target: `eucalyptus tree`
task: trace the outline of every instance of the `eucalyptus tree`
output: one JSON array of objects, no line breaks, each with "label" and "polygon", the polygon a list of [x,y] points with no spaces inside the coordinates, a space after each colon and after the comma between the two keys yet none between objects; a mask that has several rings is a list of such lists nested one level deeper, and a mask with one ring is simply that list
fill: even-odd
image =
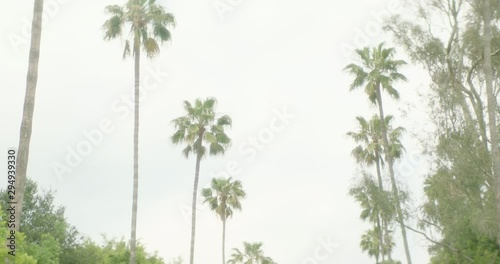
[{"label": "eucalyptus tree", "polygon": [[138,193],[139,165],[139,94],[140,72],[141,50],[145,53],[148,58],[152,58],[158,55],[160,51],[160,45],[171,40],[171,34],[169,30],[169,26],[175,26],[175,20],[173,15],[166,12],[163,6],[157,4],[155,0],[129,0],[124,6],[114,5],[109,5],[105,9],[109,17],[103,25],[104,37],[105,40],[110,40],[122,37],[124,31],[128,31],[128,37],[131,37],[125,41],[125,47],[123,53],[123,59],[131,55],[134,57],[134,124],[133,143],[134,147],[133,162],[133,197],[130,248],[131,246],[130,263],[135,263],[135,259]]},{"label": "eucalyptus tree", "polygon": [[226,135],[225,130],[232,125],[232,119],[227,115],[220,115],[216,112],[217,102],[216,98],[207,98],[204,100],[196,99],[192,105],[189,101],[184,101],[184,108],[186,114],[173,120],[176,131],[171,137],[171,140],[174,145],[185,143],[186,147],[181,151],[187,159],[192,152],[196,157],[195,174],[193,190],[192,205],[191,241],[190,246],[190,264],[193,264],[194,260],[195,233],[196,221],[196,204],[201,160],[207,153],[214,156],[219,155],[223,155],[231,143],[231,139]]},{"label": "eucalyptus tree", "polygon": [[20,130],[20,137],[17,158],[15,189],[16,191],[15,200],[17,204],[17,209],[15,212],[14,229],[19,232],[20,223],[23,207],[25,188],[26,190],[27,170],[29,157],[31,136],[37,84],[42,28],[42,21],[44,1],[42,0],[34,0],[34,7],[31,31],[31,38],[27,76],[26,83],[26,88],[24,100],[23,113]]},{"label": "eucalyptus tree", "polygon": [[497,227],[498,231],[497,236],[497,243],[500,247],[500,168],[499,133],[497,125],[497,118],[498,114],[497,110],[498,106],[497,96],[494,91],[493,84],[493,70],[491,57],[492,51],[492,28],[491,24],[492,22],[492,14],[493,12],[491,0],[482,0],[483,10],[483,21],[484,25],[483,30],[484,45],[483,58],[484,56],[483,64],[484,70],[487,101],[487,107],[489,128],[491,143],[491,154],[492,168],[495,185],[496,199],[496,207]]},{"label": "eucalyptus tree", "polygon": [[216,179],[215,177],[211,182],[211,187],[202,189],[202,195],[204,198],[204,203],[208,203],[212,211],[213,211],[221,218],[223,227],[222,236],[222,263],[226,264],[225,257],[225,246],[226,224],[227,219],[232,216],[235,210],[241,210],[241,206],[240,199],[245,198],[246,194],[242,187],[240,180],[233,181],[231,177],[227,179],[223,178]]},{"label": "eucalyptus tree", "polygon": [[255,243],[243,242],[244,246],[243,252],[237,248],[233,248],[233,253],[231,259],[226,263],[231,264],[277,264],[270,257],[266,257],[262,249],[261,250],[262,244],[261,242]]},{"label": "eucalyptus tree", "polygon": [[[428,234],[439,233],[439,239],[427,238],[432,244],[430,251],[437,260],[432,263],[459,262],[492,263],[497,254],[499,244],[498,195],[498,178],[494,172],[495,168],[493,150],[498,144],[490,135],[497,135],[498,131],[491,133],[491,123],[488,105],[498,105],[498,94],[494,95],[493,103],[488,99],[489,81],[493,82],[493,87],[499,87],[500,39],[498,23],[498,1],[475,0],[471,1],[451,0],[437,0],[429,2],[421,2],[419,6],[405,11],[405,15],[396,15],[386,23],[385,28],[393,34],[395,42],[403,49],[416,65],[422,66],[430,78],[430,83],[422,93],[428,103],[430,119],[436,129],[425,138],[425,149],[431,161],[433,170],[428,175],[425,183],[426,201],[422,207],[423,214],[419,226],[424,227]],[[491,11],[491,23],[484,22],[486,17]],[[485,60],[490,60],[493,71],[489,72],[489,63]],[[484,258],[488,255],[495,255],[489,259]],[[487,30],[492,34],[488,38]]]},{"label": "eucalyptus tree", "polygon": [[[356,52],[362,64],[349,64],[344,69],[354,76],[354,79],[350,86],[351,91],[358,88],[363,87],[371,103],[378,105],[380,119],[385,120],[384,110],[382,98],[382,89],[395,99],[399,99],[399,93],[393,86],[396,81],[407,81],[405,76],[399,72],[399,68],[407,63],[405,61],[393,59],[395,51],[393,48],[385,48],[383,43],[371,49],[367,47],[362,49],[357,49]],[[399,193],[394,172],[394,158],[391,153],[390,148],[390,144],[386,126],[384,122],[380,122],[380,126],[385,154],[385,160],[387,161],[392,190],[393,194],[396,199],[396,207],[403,240],[407,263],[411,264],[411,258],[407,238],[403,213],[399,199]]]}]

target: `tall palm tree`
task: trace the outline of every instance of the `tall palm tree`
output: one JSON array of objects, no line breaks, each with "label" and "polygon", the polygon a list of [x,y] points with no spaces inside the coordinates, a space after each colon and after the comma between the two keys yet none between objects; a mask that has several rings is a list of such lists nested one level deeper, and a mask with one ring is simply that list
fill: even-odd
[{"label": "tall palm tree", "polygon": [[[377,47],[371,48],[357,49],[356,52],[361,60],[361,65],[349,64],[345,68],[350,74],[354,75],[354,80],[350,86],[350,91],[364,86],[364,90],[371,102],[378,105],[380,119],[385,120],[382,97],[382,89],[395,99],[399,99],[399,93],[393,86],[394,82],[401,81],[406,81],[406,77],[397,71],[401,66],[407,64],[402,60],[393,60],[395,50],[392,48],[387,48],[381,43]],[[394,158],[391,154],[390,145],[387,131],[384,122],[380,122],[385,156],[385,160],[387,161],[393,194],[396,199],[396,207],[400,226],[402,234],[407,263],[411,264],[411,258],[407,238],[403,214],[399,200],[399,193],[394,173]]]},{"label": "tall palm tree", "polygon": [[262,242],[255,243],[243,242],[244,246],[244,251],[240,251],[238,248],[233,248],[233,252],[232,257],[228,262],[228,264],[277,264],[269,257],[264,256],[263,250],[261,249],[262,245]]},{"label": "tall palm tree", "polygon": [[227,179],[221,178],[217,179],[215,177],[211,182],[211,188],[206,188],[202,189],[202,195],[204,198],[204,202],[209,204],[211,210],[213,211],[221,218],[223,227],[222,238],[222,258],[223,264],[226,264],[225,257],[225,244],[226,224],[226,220],[233,215],[234,210],[241,210],[241,206],[240,199],[245,198],[246,194],[242,188],[242,184],[239,180],[233,181],[231,177]]},{"label": "tall palm tree", "polygon": [[[358,145],[353,149],[351,153],[358,163],[370,166],[375,164],[377,173],[378,184],[380,189],[383,189],[383,182],[381,174],[381,168],[384,164],[384,161],[381,156],[384,151],[382,139],[380,119],[376,114],[368,121],[360,116],[356,117],[359,125],[359,130],[355,132],[348,132],[347,135],[351,137]],[[390,151],[392,156],[396,159],[401,158],[404,148],[401,143],[400,138],[405,129],[400,126],[393,129],[390,122],[394,119],[392,115],[385,116],[385,126],[388,132],[390,140]]]},{"label": "tall palm tree", "polygon": [[[356,117],[359,125],[359,130],[355,132],[348,132],[347,135],[351,137],[359,145],[354,148],[351,153],[358,163],[365,164],[369,166],[374,165],[375,163],[379,190],[384,191],[381,171],[381,167],[385,164],[380,154],[384,152],[383,147],[380,120],[376,114],[368,121],[361,116]],[[391,142],[390,151],[392,156],[399,159],[401,156],[404,148],[400,141],[400,138],[405,129],[402,127],[397,127],[392,130],[391,122],[394,118],[390,115],[385,118],[385,125],[389,132],[389,137]],[[389,231],[388,226],[391,221],[386,214],[382,214],[382,223],[380,223],[380,219],[377,219],[377,223],[379,234],[379,238],[378,239],[382,245],[390,244],[389,237]],[[386,251],[381,251],[382,261],[385,261]],[[393,261],[389,253],[387,256],[389,261]]]},{"label": "tall palm tree", "polygon": [[23,110],[23,114],[20,131],[20,137],[17,157],[16,180],[15,185],[16,193],[15,197],[17,205],[17,209],[15,212],[15,230],[19,231],[21,217],[21,213],[23,208],[24,194],[26,186],[27,175],[26,177],[28,163],[32,130],[33,117],[35,104],[35,99],[38,76],[38,71],[40,48],[41,43],[42,21],[44,0],[35,0],[34,7],[31,34],[31,38],[28,69],[26,84],[26,89]]},{"label": "tall palm tree", "polygon": [[497,222],[499,226],[497,237],[497,243],[500,247],[500,164],[499,133],[497,125],[497,117],[496,110],[498,106],[497,96],[495,95],[493,87],[493,71],[491,59],[491,44],[492,40],[491,25],[491,18],[493,10],[491,7],[491,0],[484,0],[483,2],[484,42],[484,60],[483,65],[484,69],[487,98],[487,109],[488,113],[489,129],[491,140],[491,158],[494,178],[496,197],[496,212]]},{"label": "tall palm tree", "polygon": [[[349,194],[354,197],[357,202],[361,205],[362,209],[360,216],[362,220],[370,222],[374,224],[373,232],[376,232],[379,249],[377,257],[382,256],[382,261],[385,261],[385,256],[389,257],[388,261],[393,261],[390,257],[393,245],[391,235],[391,233],[388,228],[388,224],[395,214],[394,205],[394,199],[391,198],[390,192],[380,189],[374,180],[367,174],[363,172],[363,177],[358,184],[349,190]],[[385,234],[383,237],[381,228],[385,228]]]},{"label": "tall palm tree", "polygon": [[230,117],[226,115],[218,116],[216,112],[217,100],[214,98],[208,98],[204,100],[196,99],[194,104],[184,100],[184,108],[187,115],[175,119],[171,122],[174,124],[176,131],[171,137],[172,143],[176,145],[183,143],[187,145],[182,152],[187,159],[191,153],[196,155],[195,177],[194,182],[192,204],[192,223],[191,234],[190,257],[190,264],[193,264],[194,260],[195,233],[196,217],[196,205],[199,175],[201,159],[207,154],[207,145],[209,155],[223,155],[231,142],[230,138],[225,133],[225,129],[233,124]]},{"label": "tall palm tree", "polygon": [[159,54],[160,50],[160,44],[171,40],[171,34],[168,28],[170,26],[175,26],[175,20],[173,15],[166,12],[163,6],[156,4],[156,0],[129,0],[124,6],[114,5],[107,6],[105,10],[110,16],[103,25],[104,35],[104,40],[109,40],[121,37],[124,30],[128,29],[130,39],[125,40],[125,47],[123,53],[123,59],[131,55],[135,58],[134,65],[134,137],[133,141],[134,145],[133,184],[133,203],[132,207],[130,264],[135,264],[137,215],[139,166],[138,162],[139,112],[139,95],[140,67],[141,47],[147,57],[151,58]]}]

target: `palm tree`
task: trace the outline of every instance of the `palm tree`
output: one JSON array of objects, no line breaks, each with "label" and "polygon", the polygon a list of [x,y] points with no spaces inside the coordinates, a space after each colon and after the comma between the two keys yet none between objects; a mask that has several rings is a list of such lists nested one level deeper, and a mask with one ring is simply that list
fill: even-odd
[{"label": "palm tree", "polygon": [[[385,121],[382,98],[382,89],[395,99],[399,99],[399,92],[393,87],[393,83],[397,81],[406,81],[406,77],[398,72],[400,66],[407,64],[402,60],[394,60],[393,58],[395,51],[393,48],[384,48],[383,42],[376,47],[372,49],[367,48],[355,50],[361,60],[361,65],[349,64],[345,68],[350,74],[354,75],[354,80],[350,86],[350,91],[360,87],[364,87],[365,92],[371,102],[378,105],[380,119]],[[401,229],[407,262],[409,264],[411,264],[411,258],[407,238],[403,214],[400,203],[398,189],[394,173],[394,158],[391,154],[390,145],[387,131],[385,126],[385,122],[382,122],[380,127],[382,136],[385,155],[385,160],[387,161],[393,194],[396,199],[396,207],[398,216],[398,220]]]},{"label": "palm tree", "polygon": [[40,48],[41,43],[42,21],[44,0],[35,0],[34,6],[31,35],[31,39],[27,77],[22,119],[20,131],[20,137],[17,157],[16,180],[15,185],[16,193],[15,197],[17,205],[17,209],[15,212],[15,231],[19,231],[21,216],[22,211],[27,178],[26,175],[28,163],[34,110],[36,90],[38,77],[38,71]]},{"label": "palm tree", "polygon": [[241,206],[240,199],[245,197],[246,193],[243,191],[241,182],[239,180],[233,181],[231,177],[227,179],[222,178],[216,179],[212,179],[211,184],[211,188],[204,188],[201,195],[205,198],[204,202],[208,203],[211,210],[215,212],[221,218],[223,226],[222,241],[222,256],[223,264],[226,264],[225,257],[225,242],[226,224],[226,220],[233,215],[234,210],[241,210]]},{"label": "palm tree", "polygon": [[160,44],[171,40],[171,34],[167,26],[175,26],[175,20],[172,14],[166,13],[165,9],[154,0],[129,0],[124,6],[112,5],[107,6],[105,10],[110,16],[103,25],[104,35],[104,40],[110,40],[120,37],[127,26],[131,40],[125,40],[125,47],[123,53],[123,58],[130,56],[132,51],[132,55],[135,59],[134,64],[135,83],[134,84],[134,134],[133,197],[133,201],[132,210],[130,264],[135,263],[136,245],[137,206],[138,200],[138,183],[139,173],[138,156],[139,114],[139,92],[140,70],[140,62],[141,48],[149,58],[156,56],[160,51]]},{"label": "palm tree", "polygon": [[233,252],[232,257],[228,262],[228,264],[277,264],[270,257],[266,257],[261,249],[262,245],[262,242],[256,243],[243,242],[244,246],[244,250],[243,252],[236,248],[233,248]]},{"label": "palm tree", "polygon": [[370,257],[375,257],[376,261],[376,263],[379,263],[379,259],[381,254],[381,241],[380,241],[378,236],[379,230],[376,228],[368,230],[362,235],[360,246],[363,252],[367,252]]},{"label": "palm tree", "polygon": [[[385,256],[389,257],[388,261],[392,261],[391,257],[392,245],[391,233],[388,228],[388,224],[394,217],[394,202],[391,198],[390,192],[380,189],[373,179],[367,174],[363,173],[363,177],[358,184],[349,190],[349,194],[361,205],[362,209],[360,216],[362,220],[371,222],[375,225],[373,230],[377,232],[377,245],[379,246],[377,258],[381,255],[382,257],[382,261],[385,261]],[[382,228],[385,228],[385,235],[383,235]]]},{"label": "palm tree", "polygon": [[223,155],[231,142],[230,138],[225,133],[225,128],[232,126],[232,121],[230,117],[226,115],[218,117],[216,111],[217,100],[214,98],[208,98],[203,101],[197,98],[193,104],[184,100],[184,108],[187,114],[172,121],[177,131],[172,135],[171,140],[174,145],[185,143],[188,145],[181,151],[187,159],[190,153],[196,154],[195,178],[194,182],[192,204],[192,223],[191,234],[190,257],[190,264],[193,264],[194,258],[195,233],[196,215],[196,205],[200,166],[201,160],[207,152],[207,148],[203,143],[208,144],[209,155]]},{"label": "palm tree", "polygon": [[[497,222],[500,228],[500,166],[499,133],[497,125],[497,117],[496,110],[498,106],[497,97],[494,92],[493,85],[493,71],[491,59],[491,43],[492,41],[491,24],[492,9],[490,0],[484,0],[483,2],[484,42],[484,60],[483,65],[484,69],[487,98],[487,109],[488,113],[489,129],[491,140],[491,158],[495,185],[496,199],[496,212]],[[497,245],[500,245],[500,233],[497,233]]]},{"label": "palm tree", "polygon": [[[376,114],[368,121],[360,116],[356,117],[359,125],[359,130],[355,132],[348,132],[347,135],[351,137],[358,145],[353,149],[351,153],[358,163],[370,166],[374,164],[376,165],[377,176],[379,188],[383,190],[383,182],[381,174],[381,166],[384,166],[384,161],[380,154],[384,151],[383,146],[380,120]],[[389,115],[385,119],[385,126],[389,134],[390,142],[390,151],[393,158],[397,159],[401,158],[404,148],[400,141],[400,138],[405,129],[399,126],[393,129],[392,130],[391,123],[393,116]]]},{"label": "palm tree", "polygon": [[[380,153],[384,151],[383,149],[380,120],[376,114],[368,121],[362,117],[358,116],[356,118],[359,124],[359,130],[355,132],[348,132],[347,135],[351,137],[359,145],[354,148],[351,153],[358,163],[370,166],[374,164],[376,165],[377,178],[378,182],[378,187],[380,191],[384,191],[381,170],[381,166],[384,166],[384,161],[381,157]],[[401,156],[404,148],[399,139],[404,130],[403,126],[392,129],[391,122],[394,118],[390,115],[385,118],[385,125],[389,132],[389,137],[391,142],[390,149],[391,155],[395,158],[399,159]],[[377,219],[377,226],[382,228],[376,229],[380,232],[378,238],[382,245],[389,244],[389,234],[388,225],[391,220],[384,214],[382,214],[382,223],[380,223],[380,219]],[[386,251],[381,251],[382,261],[385,260]],[[390,253],[388,256],[389,261],[392,261]]]}]

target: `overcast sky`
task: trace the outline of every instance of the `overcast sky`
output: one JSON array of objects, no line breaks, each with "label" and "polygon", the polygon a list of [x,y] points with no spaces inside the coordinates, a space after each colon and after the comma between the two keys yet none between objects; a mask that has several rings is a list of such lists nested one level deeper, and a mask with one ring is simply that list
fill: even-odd
[{"label": "overcast sky", "polygon": [[[354,145],[344,134],[356,128],[355,116],[362,115],[368,118],[376,112],[362,91],[348,92],[352,78],[341,69],[353,60],[352,49],[385,41],[391,46],[390,38],[381,31],[380,17],[391,12],[403,12],[399,1],[375,0],[330,1],[267,0],[164,0],[160,2],[176,17],[177,27],[172,30],[172,42],[162,46],[161,54],[153,60],[143,59],[141,85],[145,88],[141,98],[138,236],[150,251],[158,250],[165,261],[180,255],[188,259],[190,232],[190,210],[195,162],[193,158],[186,160],[181,154],[182,147],[172,145],[168,139],[174,130],[169,121],[183,114],[182,101],[211,96],[219,99],[218,111],[233,117],[233,128],[227,132],[233,140],[233,146],[224,157],[208,157],[201,162],[200,188],[207,187],[212,177],[230,175],[241,181],[248,195],[242,202],[243,212],[237,212],[227,225],[227,248],[240,247],[242,241],[264,242],[264,252],[280,263],[373,263],[359,248],[360,235],[370,226],[359,219],[360,208],[347,193],[359,169],[349,154]],[[57,190],[56,202],[65,206],[67,219],[83,233],[100,242],[100,234],[104,233],[111,237],[129,237],[132,199],[133,117],[129,103],[133,86],[133,61],[122,59],[123,41],[104,42],[101,27],[105,19],[104,6],[111,4],[125,4],[124,0],[81,1],[77,0],[46,0],[36,101],[28,175],[43,188]],[[2,130],[0,140],[1,157],[6,160],[6,148],[17,147],[24,97],[33,1],[21,2],[11,1],[4,3],[0,35],[0,122]],[[411,81],[398,85],[402,100],[397,104],[387,99],[387,113],[395,114],[397,124],[407,127],[405,141],[408,155],[395,167],[400,181],[409,186],[416,203],[422,198],[421,183],[427,167],[412,134],[428,126],[429,122],[416,95],[419,89],[425,89],[425,74],[416,68],[408,66],[401,70]],[[221,223],[200,199],[197,226],[196,257],[197,263],[216,263],[220,261]],[[426,263],[428,259],[425,240],[410,233],[410,245],[414,263]],[[326,244],[331,244],[326,258],[314,260],[314,251]],[[398,231],[398,246],[394,253],[396,259],[405,260]],[[0,188],[6,188],[7,177],[0,181]],[[6,171],[5,162],[0,162],[0,171]]]}]

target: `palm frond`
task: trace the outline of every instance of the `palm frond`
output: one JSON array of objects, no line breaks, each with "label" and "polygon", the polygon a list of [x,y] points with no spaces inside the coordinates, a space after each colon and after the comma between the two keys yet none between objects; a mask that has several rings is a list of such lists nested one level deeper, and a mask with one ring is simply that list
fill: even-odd
[{"label": "palm frond", "polygon": [[154,38],[150,37],[143,42],[143,48],[149,58],[152,58],[156,56],[160,51],[159,46],[157,42]]},{"label": "palm frond", "polygon": [[188,158],[190,153],[194,150],[193,149],[191,145],[189,145],[185,147],[182,152],[185,157]]}]

